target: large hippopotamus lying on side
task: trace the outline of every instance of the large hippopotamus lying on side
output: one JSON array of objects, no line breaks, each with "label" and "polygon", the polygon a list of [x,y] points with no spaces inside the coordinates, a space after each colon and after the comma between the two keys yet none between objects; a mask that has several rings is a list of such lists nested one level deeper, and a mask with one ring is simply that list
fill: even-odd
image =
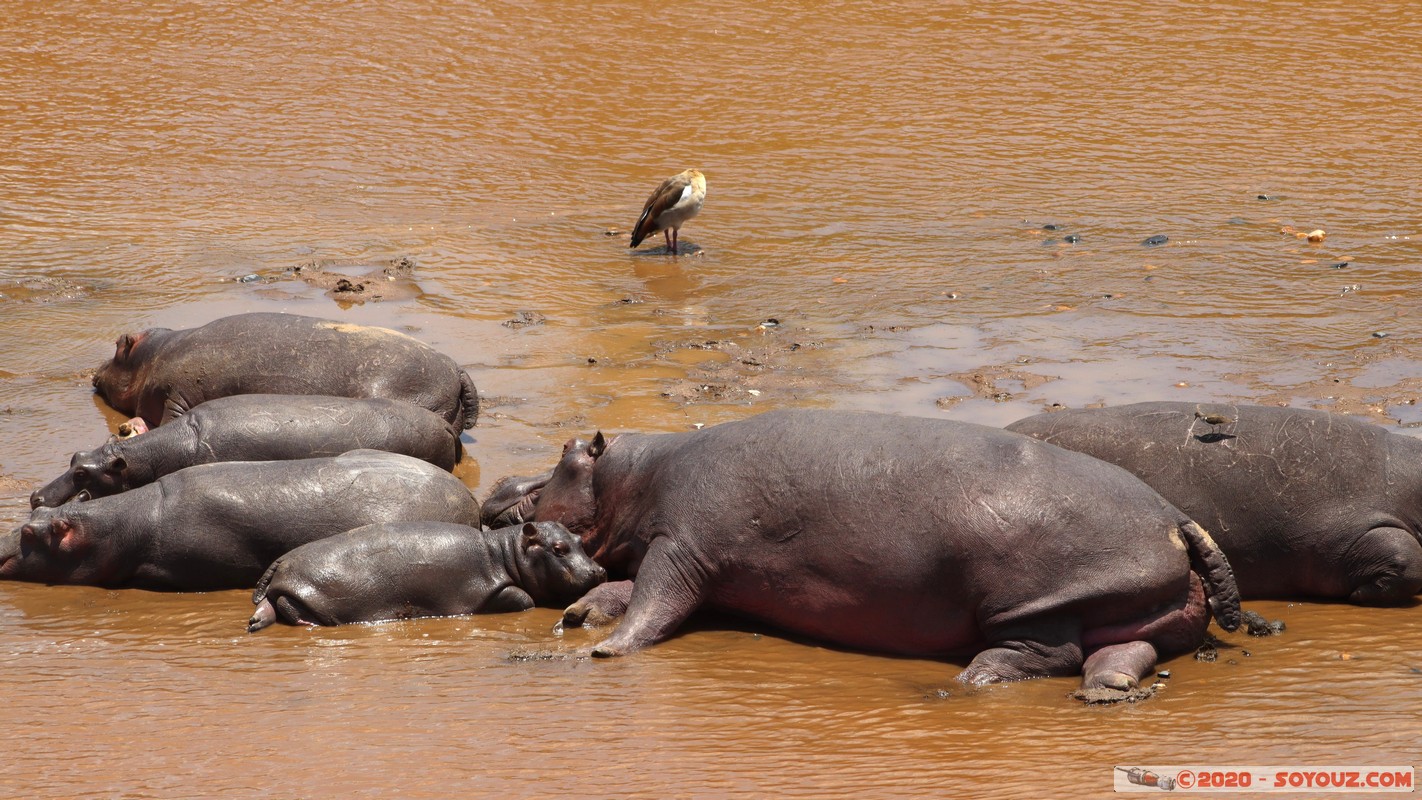
[{"label": "large hippopotamus lying on side", "polygon": [[558,523],[531,523],[485,532],[449,523],[405,522],[369,525],[300,546],[277,559],[259,580],[252,598],[256,608],[247,628],[252,633],[279,620],[288,624],[331,625],[421,617],[524,611],[536,605],[567,606],[607,578],[604,570],[587,556],[578,539]]},{"label": "large hippopotamus lying on side", "polygon": [[478,506],[465,485],[454,476],[426,462],[403,455],[359,449],[333,458],[259,462],[225,462],[191,467],[162,477],[154,483],[112,496],[35,510],[27,523],[0,540],[0,579],[122,588],[199,591],[252,587],[274,560],[296,546],[368,524],[406,520],[433,520],[477,526]]},{"label": "large hippopotamus lying on side", "polygon": [[[786,409],[692,432],[571,440],[548,481],[537,488],[536,519],[563,522],[611,574],[633,577],[625,617],[593,655],[617,656],[667,639],[699,606],[715,607],[839,645],[898,654],[973,658],[958,680],[979,683],[1081,673],[1086,688],[1131,688],[1162,657],[1189,651],[1200,643],[1212,612],[1226,630],[1237,628],[1241,612],[1227,561],[1206,533],[1130,473],[1101,461],[993,428],[964,423],[867,413]],[[507,486],[534,487],[538,479],[501,483],[491,499],[497,509],[516,508]],[[619,583],[596,594],[616,597]]]},{"label": "large hippopotamus lying on side", "polygon": [[70,469],[31,495],[31,507],[60,505],[72,499],[106,496],[151,483],[162,476],[190,466],[225,461],[259,461],[330,457],[355,449],[372,449],[406,454],[450,471],[463,454],[459,428],[432,411],[402,401],[374,398],[250,394],[219,398],[203,403],[174,421],[139,435],[114,439],[93,450],[73,454]]},{"label": "large hippopotamus lying on side", "polygon": [[1347,599],[1358,604],[1396,604],[1410,601],[1422,588],[1422,442],[1369,423],[1328,412],[1275,407],[1181,402],[1150,402],[1108,408],[1062,411],[1034,416],[1010,424],[1008,429],[1091,455],[1130,470],[1210,531],[1230,560],[1245,598],[1313,597]]},{"label": "large hippopotamus lying on side", "polygon": [[474,426],[478,412],[478,396],[470,377],[451,359],[410,336],[388,329],[282,313],[248,313],[221,318],[201,327],[181,330],[155,328],[118,337],[114,357],[98,370],[92,382],[100,395],[116,410],[142,417],[151,425],[160,425],[211,399],[240,394],[288,394],[386,398],[406,401],[431,410],[464,429]]}]

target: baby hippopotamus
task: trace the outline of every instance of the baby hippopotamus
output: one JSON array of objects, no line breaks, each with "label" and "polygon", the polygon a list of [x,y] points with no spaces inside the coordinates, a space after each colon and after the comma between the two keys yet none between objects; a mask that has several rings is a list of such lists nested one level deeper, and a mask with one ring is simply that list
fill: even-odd
[{"label": "baby hippopotamus", "polygon": [[606,579],[606,571],[587,556],[578,539],[561,524],[541,522],[483,532],[456,523],[402,522],[369,525],[301,546],[278,558],[259,580],[252,599],[257,608],[247,623],[251,633],[278,621],[296,625],[331,625],[422,617],[522,611],[536,606],[565,606]]}]

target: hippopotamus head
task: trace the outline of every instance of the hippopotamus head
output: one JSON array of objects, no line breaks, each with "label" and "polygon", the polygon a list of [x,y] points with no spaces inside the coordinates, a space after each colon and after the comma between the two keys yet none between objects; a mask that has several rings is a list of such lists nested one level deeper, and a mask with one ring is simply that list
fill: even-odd
[{"label": "hippopotamus head", "polygon": [[0,541],[0,579],[18,580],[60,584],[78,584],[95,582],[99,575],[99,560],[87,558],[94,542],[83,532],[83,526],[69,514],[66,507],[54,508],[40,508],[34,511],[30,520]]},{"label": "hippopotamus head", "polygon": [[138,390],[141,385],[140,374],[151,361],[150,356],[162,334],[170,332],[167,328],[155,328],[136,333],[125,333],[116,340],[114,357],[99,368],[93,378],[93,387],[112,407],[131,413],[138,401]]},{"label": "hippopotamus head", "polygon": [[115,494],[129,488],[127,461],[123,456],[115,452],[108,444],[96,450],[76,452],[72,457],[69,470],[31,494],[30,501],[32,509],[59,506],[71,500],[82,501],[101,496]]},{"label": "hippopotamus head", "polygon": [[516,525],[533,519],[533,512],[541,488],[547,484],[554,472],[550,470],[540,475],[527,477],[509,476],[498,481],[481,507],[481,522],[486,528],[495,529]]},{"label": "hippopotamus head", "polygon": [[593,483],[595,461],[606,451],[609,442],[599,431],[590,442],[575,438],[566,443],[560,461],[545,484],[538,491],[534,508],[534,517],[539,520],[560,522],[586,543],[595,523],[597,507]]},{"label": "hippopotamus head", "polygon": [[522,557],[521,586],[538,604],[567,606],[607,579],[607,572],[586,554],[579,539],[563,526],[554,522],[523,523],[519,539],[519,550]]}]

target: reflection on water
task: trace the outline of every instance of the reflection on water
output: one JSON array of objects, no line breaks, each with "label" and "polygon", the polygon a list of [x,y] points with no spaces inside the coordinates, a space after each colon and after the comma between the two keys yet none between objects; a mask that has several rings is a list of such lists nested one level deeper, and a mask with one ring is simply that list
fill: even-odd
[{"label": "reflection on water", "polygon": [[[509,3],[485,8],[388,0],[336,7],[312,2],[130,5],[12,1],[0,50],[0,246],[0,523],[23,520],[28,492],[120,421],[89,394],[87,372],[110,355],[117,334],[149,326],[188,327],[241,311],[278,310],[402,328],[465,364],[488,402],[460,477],[482,492],[501,475],[545,469],[565,439],[597,430],[682,430],[784,405],[868,408],[1001,424],[1048,406],[1185,397],[1287,402],[1416,422],[1420,242],[1416,212],[1422,148],[1413,110],[1422,24],[1407,3],[1068,3],[1036,7],[920,2],[644,4]],[[709,625],[636,657],[596,664],[580,656],[596,636],[549,633],[556,613],[246,635],[243,593],[176,595],[0,584],[0,680],[15,765],[0,776],[4,796],[697,795],[1106,794],[1113,763],[1407,763],[1410,750],[1395,737],[1418,717],[1416,611],[1259,603],[1290,626],[1277,640],[1232,636],[1218,663],[1172,660],[1168,690],[1141,706],[1101,709],[1067,703],[1068,679],[968,692],[950,681],[957,665],[840,652],[755,631]],[[702,252],[677,258],[628,252],[626,237],[651,182],[693,165],[708,175],[707,206],[683,232]],[[410,291],[380,302],[338,302],[291,271],[308,263],[378,264],[413,259]],[[1327,231],[1313,244],[1284,231]]]}]

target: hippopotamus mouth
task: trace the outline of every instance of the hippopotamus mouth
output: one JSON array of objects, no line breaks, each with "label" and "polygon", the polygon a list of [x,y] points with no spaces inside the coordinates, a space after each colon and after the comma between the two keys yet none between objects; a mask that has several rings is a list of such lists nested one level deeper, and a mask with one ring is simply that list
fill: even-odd
[{"label": "hippopotamus mouth", "polygon": [[511,476],[500,480],[494,487],[481,510],[481,520],[487,528],[494,529],[522,524],[534,520],[534,512],[541,490],[550,481],[552,470],[541,475],[532,477]]}]

